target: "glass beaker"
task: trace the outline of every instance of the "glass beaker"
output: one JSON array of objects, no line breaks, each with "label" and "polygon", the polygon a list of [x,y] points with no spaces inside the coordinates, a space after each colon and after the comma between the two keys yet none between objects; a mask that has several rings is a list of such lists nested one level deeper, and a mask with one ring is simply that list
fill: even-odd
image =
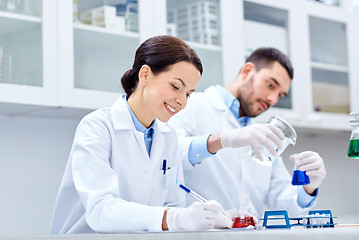
[{"label": "glass beaker", "polygon": [[239,196],[239,204],[236,210],[234,221],[232,227],[233,228],[241,228],[251,226],[255,226],[255,223],[253,217],[253,213],[250,206],[249,201],[249,194],[247,193],[240,193]]},{"label": "glass beaker", "polygon": [[293,155],[294,159],[294,170],[292,180],[292,185],[305,185],[310,184],[310,180],[308,176],[306,175],[306,171],[302,171],[298,169],[297,170],[297,165],[296,163],[298,159],[298,154],[295,154]]},{"label": "glass beaker", "polygon": [[[268,123],[272,124],[277,127],[283,132],[284,136],[285,137],[281,140],[282,142],[282,147],[280,148],[276,148],[277,156],[273,156],[266,147],[265,147],[261,144],[259,144],[259,148],[261,152],[263,160],[263,161],[257,158],[253,151],[251,147],[249,147],[249,153],[252,159],[259,164],[265,166],[271,166],[277,157],[279,157],[287,147],[290,144],[295,145],[297,136],[296,132],[292,126],[287,122],[281,118],[277,116],[273,116],[275,117],[271,117]],[[272,146],[277,146],[270,140],[267,141],[269,141],[274,145]]]},{"label": "glass beaker", "polygon": [[347,152],[348,157],[355,159],[359,159],[359,112],[355,112],[357,113],[350,113],[350,117],[349,121],[351,126],[355,128],[355,129],[352,130],[351,134],[350,141],[348,149],[348,154]]}]

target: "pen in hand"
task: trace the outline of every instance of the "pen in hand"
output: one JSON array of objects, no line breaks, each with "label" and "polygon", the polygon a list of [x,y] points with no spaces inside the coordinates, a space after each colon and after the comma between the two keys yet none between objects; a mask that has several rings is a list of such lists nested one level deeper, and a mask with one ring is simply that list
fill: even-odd
[{"label": "pen in hand", "polygon": [[[181,184],[179,185],[180,187],[181,188],[189,194],[198,200],[202,202],[206,202],[208,201],[197,193],[192,190],[191,190],[187,187]],[[227,217],[228,217],[228,214],[224,213],[226,212],[221,212],[221,214],[222,214]]]}]

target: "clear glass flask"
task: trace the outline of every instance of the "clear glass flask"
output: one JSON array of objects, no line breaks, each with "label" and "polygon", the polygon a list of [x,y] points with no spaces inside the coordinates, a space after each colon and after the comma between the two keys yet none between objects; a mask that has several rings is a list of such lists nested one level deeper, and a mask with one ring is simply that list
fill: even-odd
[{"label": "clear glass flask", "polygon": [[241,228],[251,226],[255,226],[255,223],[253,217],[253,213],[250,206],[249,199],[249,194],[247,193],[242,193],[240,194],[239,195],[239,204],[236,210],[235,218],[233,224],[232,228]]},{"label": "clear glass flask", "polygon": [[[250,146],[249,148],[249,153],[252,159],[259,164],[265,166],[271,166],[277,157],[279,157],[287,147],[290,144],[295,145],[297,136],[296,132],[292,126],[286,121],[283,119],[277,116],[272,116],[268,122],[269,123],[277,127],[283,132],[284,136],[282,140],[282,147],[276,149],[277,153],[277,156],[273,156],[266,147],[265,148],[262,144],[258,145],[261,152],[263,160],[264,161],[259,160]],[[275,146],[276,145],[272,142],[273,146]]]},{"label": "clear glass flask", "polygon": [[356,113],[350,113],[350,117],[349,121],[351,126],[354,127],[354,128],[351,133],[350,141],[348,149],[348,154],[347,152],[348,157],[355,159],[359,159],[359,112],[354,112]]}]

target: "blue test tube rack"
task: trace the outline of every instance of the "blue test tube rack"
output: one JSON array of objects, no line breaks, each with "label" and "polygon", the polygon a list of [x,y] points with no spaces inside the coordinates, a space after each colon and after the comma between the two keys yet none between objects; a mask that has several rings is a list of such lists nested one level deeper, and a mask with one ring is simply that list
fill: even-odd
[{"label": "blue test tube rack", "polygon": [[[286,210],[273,210],[271,211],[265,211],[264,218],[259,220],[263,220],[263,227],[268,228],[290,228],[293,226],[303,226],[308,228],[329,227],[333,227],[337,224],[333,222],[333,218],[337,218],[332,216],[332,214],[330,210],[319,210],[309,211],[308,216],[289,218]],[[319,219],[321,218],[330,219],[328,220],[330,221],[325,224],[314,224],[313,221],[315,219]],[[285,222],[282,224],[269,224],[269,221],[273,221],[274,220],[281,220]],[[319,214],[324,214],[327,216],[316,216],[314,215],[318,213]],[[295,223],[290,224],[290,221],[295,221]]]}]

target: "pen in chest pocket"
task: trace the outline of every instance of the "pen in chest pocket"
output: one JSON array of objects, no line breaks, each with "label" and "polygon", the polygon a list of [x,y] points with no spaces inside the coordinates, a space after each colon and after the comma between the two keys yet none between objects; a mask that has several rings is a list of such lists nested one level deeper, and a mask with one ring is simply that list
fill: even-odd
[{"label": "pen in chest pocket", "polygon": [[165,175],[167,170],[171,169],[169,168],[171,167],[167,166],[167,161],[165,158],[163,161],[161,170],[163,170],[163,174]]}]

